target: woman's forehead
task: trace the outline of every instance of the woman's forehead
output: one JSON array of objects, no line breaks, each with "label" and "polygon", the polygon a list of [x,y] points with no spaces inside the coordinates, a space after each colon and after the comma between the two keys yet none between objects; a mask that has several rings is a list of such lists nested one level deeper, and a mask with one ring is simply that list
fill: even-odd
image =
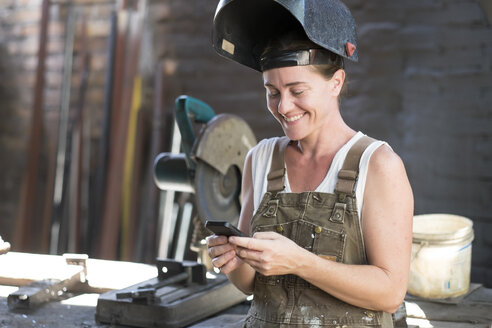
[{"label": "woman's forehead", "polygon": [[289,67],[274,68],[263,72],[263,80],[265,85],[285,86],[303,83],[309,83],[314,82],[318,80],[322,80],[321,75],[313,70],[308,66],[293,66]]}]

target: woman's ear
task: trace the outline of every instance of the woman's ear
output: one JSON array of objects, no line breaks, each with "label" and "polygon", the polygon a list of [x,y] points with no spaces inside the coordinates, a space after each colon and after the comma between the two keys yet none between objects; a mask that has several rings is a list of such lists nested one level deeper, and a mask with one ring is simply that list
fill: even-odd
[{"label": "woman's ear", "polygon": [[331,90],[333,96],[338,97],[340,94],[344,84],[345,78],[345,71],[342,69],[338,69],[333,75],[330,81],[332,84]]}]

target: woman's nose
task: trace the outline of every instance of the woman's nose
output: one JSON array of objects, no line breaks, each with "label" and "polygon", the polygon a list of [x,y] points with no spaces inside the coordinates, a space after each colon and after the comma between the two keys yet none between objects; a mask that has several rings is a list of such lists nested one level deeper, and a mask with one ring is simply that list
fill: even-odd
[{"label": "woman's nose", "polygon": [[282,95],[280,98],[278,105],[278,112],[281,114],[286,115],[293,107],[293,102],[291,98],[287,95]]}]

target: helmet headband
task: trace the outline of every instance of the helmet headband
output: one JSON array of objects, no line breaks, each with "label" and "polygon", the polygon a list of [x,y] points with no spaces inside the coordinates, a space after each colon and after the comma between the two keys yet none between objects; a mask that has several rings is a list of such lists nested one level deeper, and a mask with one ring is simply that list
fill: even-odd
[{"label": "helmet headband", "polygon": [[261,71],[264,71],[275,68],[295,66],[318,65],[331,65],[343,68],[343,58],[325,49],[301,49],[299,50],[292,50],[268,52],[260,58]]}]

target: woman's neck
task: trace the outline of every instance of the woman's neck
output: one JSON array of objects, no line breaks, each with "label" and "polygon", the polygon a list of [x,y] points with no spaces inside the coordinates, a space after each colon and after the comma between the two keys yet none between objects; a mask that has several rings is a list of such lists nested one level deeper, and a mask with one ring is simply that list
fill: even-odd
[{"label": "woman's neck", "polygon": [[343,120],[338,111],[337,112],[338,115],[334,115],[314,133],[301,140],[294,141],[292,144],[296,150],[301,153],[303,157],[314,158],[325,156],[328,154],[334,153],[350,140],[356,133],[356,131],[349,127]]}]

